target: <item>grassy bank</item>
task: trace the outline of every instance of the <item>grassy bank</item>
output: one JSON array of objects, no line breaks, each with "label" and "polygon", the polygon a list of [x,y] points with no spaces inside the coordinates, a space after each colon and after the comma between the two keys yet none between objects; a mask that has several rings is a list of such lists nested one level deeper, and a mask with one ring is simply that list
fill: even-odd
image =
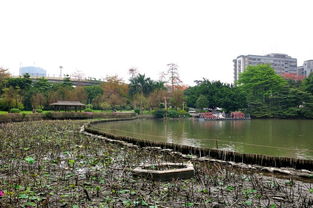
[{"label": "grassy bank", "polygon": [[40,121],[0,124],[0,195],[2,190],[4,195],[0,197],[0,207],[121,207],[218,207],[309,207],[313,205],[313,188],[311,184],[293,180],[293,178],[286,180],[246,172],[217,164],[209,165],[205,163],[194,163],[196,171],[195,178],[189,180],[165,182],[154,182],[132,176],[130,169],[144,163],[177,162],[183,162],[183,159],[171,155],[165,152],[161,154],[151,150],[130,148],[106,142],[100,139],[93,138],[79,133],[79,128],[85,121],[65,121]]}]

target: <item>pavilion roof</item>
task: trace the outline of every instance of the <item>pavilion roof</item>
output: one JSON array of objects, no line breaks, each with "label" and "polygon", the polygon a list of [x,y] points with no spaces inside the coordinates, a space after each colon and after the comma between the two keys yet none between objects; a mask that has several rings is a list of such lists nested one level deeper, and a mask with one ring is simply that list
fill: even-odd
[{"label": "pavilion roof", "polygon": [[86,105],[78,101],[58,101],[54,103],[49,104],[52,106],[84,106]]}]

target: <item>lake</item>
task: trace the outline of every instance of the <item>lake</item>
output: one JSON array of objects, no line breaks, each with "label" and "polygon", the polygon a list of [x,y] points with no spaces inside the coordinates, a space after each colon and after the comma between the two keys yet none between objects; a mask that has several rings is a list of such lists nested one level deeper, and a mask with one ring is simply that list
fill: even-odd
[{"label": "lake", "polygon": [[103,131],[117,135],[134,137],[143,139],[201,147],[214,148],[222,149],[244,153],[264,154],[265,155],[290,157],[304,159],[313,159],[313,120],[244,120],[222,121],[207,121],[195,119],[175,120],[168,120],[138,119],[140,120],[112,122],[97,124],[95,126]]}]

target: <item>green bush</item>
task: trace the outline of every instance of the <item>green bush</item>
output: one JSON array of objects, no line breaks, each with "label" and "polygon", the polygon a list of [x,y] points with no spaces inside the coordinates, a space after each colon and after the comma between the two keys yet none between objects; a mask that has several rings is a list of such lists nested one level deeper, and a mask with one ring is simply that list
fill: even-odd
[{"label": "green bush", "polygon": [[93,109],[93,105],[91,104],[87,104],[86,107],[86,109]]},{"label": "green bush", "polygon": [[124,108],[124,110],[128,111],[132,110],[132,106],[128,105],[127,104]]},{"label": "green bush", "polygon": [[24,105],[22,103],[18,103],[17,106],[17,107],[19,110],[23,110],[24,109]]},{"label": "green bush", "polygon": [[112,111],[116,111],[114,112],[119,111],[120,111],[124,109],[124,106],[118,105],[114,105],[116,106],[112,107]]},{"label": "green bush", "polygon": [[187,111],[183,110],[179,110],[178,113],[179,113],[179,117],[190,117],[190,115]]},{"label": "green bush", "polygon": [[10,109],[9,113],[20,113],[21,112],[20,109],[16,108],[11,108],[13,109]]},{"label": "green bush", "polygon": [[155,118],[162,118],[166,116],[166,110],[162,109],[158,109],[158,110],[153,111],[153,114]]},{"label": "green bush", "polygon": [[25,119],[27,114],[24,112],[22,112],[22,119],[24,120]]},{"label": "green bush", "polygon": [[38,113],[42,113],[44,111],[41,109],[36,109],[35,112]]},{"label": "green bush", "polygon": [[172,110],[168,110],[168,117],[171,118],[179,118],[179,114],[178,111],[171,109]]},{"label": "green bush", "polygon": [[94,111],[90,108],[87,108],[83,111],[86,112],[92,112]]},{"label": "green bush", "polygon": [[134,111],[136,114],[140,114],[140,109],[134,109]]},{"label": "green bush", "polygon": [[153,110],[153,114],[155,118],[163,118],[167,116],[167,117],[172,118],[181,118],[190,117],[190,114],[187,112],[183,110],[180,110],[178,111],[174,109],[170,109],[166,111],[165,109],[159,109],[154,111]]},{"label": "green bush", "polygon": [[52,112],[46,112],[45,115],[46,118],[51,119],[53,118],[53,116]]}]

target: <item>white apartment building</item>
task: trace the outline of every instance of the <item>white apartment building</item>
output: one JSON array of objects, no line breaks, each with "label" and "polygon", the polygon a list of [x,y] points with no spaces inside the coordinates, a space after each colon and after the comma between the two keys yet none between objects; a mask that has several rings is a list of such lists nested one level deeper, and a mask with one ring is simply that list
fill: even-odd
[{"label": "white apartment building", "polygon": [[288,73],[297,75],[298,74],[297,67],[297,59],[289,56],[285,54],[273,53],[267,55],[263,56],[259,55],[241,55],[237,57],[237,58],[233,60],[234,66],[234,83],[235,81],[235,84],[239,77],[239,74],[244,71],[247,67],[249,65],[269,64],[274,69],[277,74],[281,74]]},{"label": "white apartment building", "polygon": [[298,75],[303,75],[301,76],[308,77],[313,71],[313,60],[307,60],[306,62],[305,60],[303,66],[299,66],[298,69]]}]

